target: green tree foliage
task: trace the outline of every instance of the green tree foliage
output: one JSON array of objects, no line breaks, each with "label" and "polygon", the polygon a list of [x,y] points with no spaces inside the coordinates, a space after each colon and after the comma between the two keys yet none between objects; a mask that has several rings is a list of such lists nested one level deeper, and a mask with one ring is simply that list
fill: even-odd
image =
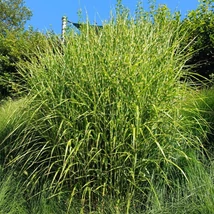
[{"label": "green tree foliage", "polygon": [[197,78],[201,79],[205,78],[209,78],[212,73],[214,73],[214,13],[214,9],[213,0],[201,0],[199,5],[197,9],[190,11],[186,17],[183,22],[184,26],[188,29],[188,33],[186,38],[185,45],[189,44],[188,51],[193,53],[192,58],[188,61],[187,65],[194,65],[193,70],[194,74],[197,74]]},{"label": "green tree foliage", "polygon": [[5,32],[5,30],[12,30],[23,29],[25,24],[27,20],[29,20],[32,15],[32,13],[25,5],[23,0],[0,0],[0,33]]},{"label": "green tree foliage", "polygon": [[24,26],[25,22],[31,18],[32,12],[25,6],[25,2],[22,0],[0,0],[0,99],[11,94],[12,91],[16,91],[13,81],[14,81],[14,76],[16,73],[16,67],[17,63],[21,58],[23,52],[26,47],[27,43],[32,46],[28,41],[29,34],[32,38],[32,31],[24,32]]},{"label": "green tree foliage", "polygon": [[42,43],[44,40],[45,35],[36,31],[32,28],[24,31],[24,26],[25,22],[31,18],[32,12],[25,6],[25,2],[22,0],[0,0],[0,100],[8,96],[13,96],[17,95],[18,89],[16,83],[22,81],[19,76],[17,70],[19,64],[29,60],[29,59],[36,50],[37,49],[42,47]]},{"label": "green tree foliage", "polygon": [[17,71],[19,64],[29,60],[37,49],[41,49],[45,36],[45,35],[32,29],[24,31],[6,31],[6,36],[0,33],[0,99],[8,96],[12,96],[19,91],[16,83],[21,81]]}]

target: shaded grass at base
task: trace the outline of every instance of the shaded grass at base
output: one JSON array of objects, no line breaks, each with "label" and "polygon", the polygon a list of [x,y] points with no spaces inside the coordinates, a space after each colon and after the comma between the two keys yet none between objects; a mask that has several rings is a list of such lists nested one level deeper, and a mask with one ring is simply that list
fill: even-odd
[{"label": "shaded grass at base", "polygon": [[[4,163],[7,158],[6,157],[8,156],[8,152],[12,149],[12,143],[10,143],[10,138],[12,142],[12,140],[11,136],[12,136],[16,129],[22,125],[22,119],[24,120],[25,118],[21,118],[20,115],[22,115],[26,108],[28,104],[27,105],[27,100],[25,97],[15,100],[10,99],[8,100],[1,101],[0,106],[0,165]],[[5,142],[6,137],[8,140],[8,142]]]},{"label": "shaded grass at base", "polygon": [[62,214],[66,213],[66,209],[64,204],[57,199],[58,198],[49,199],[48,193],[46,192],[33,197],[28,194],[29,192],[23,185],[23,180],[27,178],[24,176],[20,177],[17,177],[16,172],[12,171],[6,172],[1,167],[0,174],[0,213],[9,214],[30,214],[28,213],[37,214],[39,213],[44,214]]},{"label": "shaded grass at base", "polygon": [[214,176],[213,178],[214,173],[213,162],[206,162],[206,164],[200,162],[196,159],[197,163],[188,165],[185,170],[190,181],[184,180],[175,180],[174,185],[170,190],[167,186],[165,189],[162,185],[159,189],[157,185],[158,192],[160,198],[161,206],[155,206],[155,203],[151,202],[152,206],[148,210],[148,214],[156,214],[160,213],[169,214],[174,213],[179,214],[188,213],[192,214],[199,213],[205,213],[209,214],[213,213],[214,205],[214,191],[213,182]]},{"label": "shaded grass at base", "polygon": [[214,154],[214,95],[213,97],[214,91],[214,87],[210,87],[212,88],[200,90],[200,93],[201,99],[197,101],[198,107],[201,111],[201,113],[202,117],[206,120],[209,126],[209,129],[207,137],[207,141],[204,142],[204,146],[206,150],[213,160]]},{"label": "shaded grass at base", "polygon": [[[122,213],[138,214],[142,213],[149,214],[183,214],[184,212],[190,214],[201,213],[212,214],[214,207],[214,189],[213,185],[214,173],[214,163],[210,163],[210,167],[198,163],[198,164],[187,166],[186,172],[190,179],[188,183],[186,180],[174,181],[175,186],[170,189],[166,186],[166,189],[162,186],[155,186],[159,199],[159,205],[152,195],[148,200],[146,206],[142,207],[133,205],[127,213],[126,207],[127,207],[126,201],[122,201],[122,197],[113,199],[103,198],[102,202],[98,203],[95,210],[90,212],[88,206],[83,206],[80,200],[74,198],[74,202],[68,211],[68,195],[50,198],[50,193],[46,192],[44,186],[44,192],[31,198],[28,198],[26,191],[22,186],[23,178],[18,178],[12,173],[8,173],[3,176],[1,169],[0,182],[0,213],[15,214],[29,214],[27,213],[35,214],[40,213],[67,214],[91,213],[96,214],[124,214]],[[141,201],[141,197],[135,196],[135,201]]]}]

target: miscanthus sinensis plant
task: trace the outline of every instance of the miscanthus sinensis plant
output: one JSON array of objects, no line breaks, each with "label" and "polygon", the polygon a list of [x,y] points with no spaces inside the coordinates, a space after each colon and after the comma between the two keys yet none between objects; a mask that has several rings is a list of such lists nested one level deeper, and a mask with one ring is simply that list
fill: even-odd
[{"label": "miscanthus sinensis plant", "polygon": [[[41,184],[46,182],[54,194],[60,194],[65,193],[69,195],[69,205],[77,198],[90,212],[106,198],[110,200],[125,201],[127,213],[131,207],[144,207],[148,200],[147,196],[152,194],[158,205],[159,201],[155,184],[166,186],[170,189],[174,184],[174,179],[181,177],[188,179],[182,167],[186,162],[191,161],[189,154],[200,147],[200,133],[203,134],[202,121],[197,115],[197,109],[185,109],[183,105],[188,90],[186,84],[180,81],[183,75],[184,65],[189,56],[184,55],[180,45],[185,32],[180,30],[180,21],[168,11],[166,7],[161,7],[149,13],[144,12],[139,6],[135,18],[131,17],[125,9],[121,6],[118,14],[107,23],[98,32],[87,23],[83,24],[79,36],[72,31],[66,36],[66,44],[59,47],[56,41],[47,41],[47,45],[37,53],[37,57],[32,58],[30,63],[22,64],[20,72],[24,79],[28,93],[29,104],[20,118],[27,118],[9,137],[13,138],[8,156],[10,165],[18,167],[19,171],[26,174],[26,186],[36,192]],[[195,112],[187,117],[181,113],[185,111]]]}]

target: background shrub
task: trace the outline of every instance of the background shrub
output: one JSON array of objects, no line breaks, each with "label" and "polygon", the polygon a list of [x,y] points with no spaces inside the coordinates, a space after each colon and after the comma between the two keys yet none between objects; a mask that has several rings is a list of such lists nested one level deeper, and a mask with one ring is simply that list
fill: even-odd
[{"label": "background shrub", "polygon": [[186,49],[190,52],[193,52],[193,55],[189,61],[188,59],[187,65],[195,65],[192,69],[193,74],[196,74],[196,79],[204,80],[204,78],[210,78],[210,76],[214,71],[214,65],[213,61],[214,57],[214,25],[213,0],[204,0],[199,2],[200,3],[197,9],[189,12],[187,16],[183,21],[183,24],[186,29],[188,29],[188,33],[186,35],[186,40],[184,44],[190,46]]},{"label": "background shrub", "polygon": [[47,35],[37,32],[32,29],[25,31],[7,31],[6,34],[0,34],[0,63],[1,61],[0,68],[0,99],[2,99],[9,96],[13,97],[18,96],[19,89],[19,85],[23,84],[23,81],[18,73],[17,68],[18,70],[18,64],[23,63],[29,60],[34,57],[34,53],[39,49],[42,50],[44,41]]}]

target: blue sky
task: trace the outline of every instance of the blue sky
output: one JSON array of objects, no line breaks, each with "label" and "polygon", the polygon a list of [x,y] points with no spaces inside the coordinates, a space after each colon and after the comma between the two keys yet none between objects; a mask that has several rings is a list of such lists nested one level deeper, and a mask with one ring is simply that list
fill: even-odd
[{"label": "blue sky", "polygon": [[[58,34],[61,32],[61,20],[62,16],[66,15],[70,21],[74,22],[78,22],[78,16],[77,12],[81,9],[83,15],[87,13],[87,17],[88,16],[91,23],[95,22],[100,24],[104,21],[109,19],[111,10],[114,10],[116,4],[116,0],[25,0],[25,5],[30,8],[33,13],[31,20],[27,22],[26,27],[31,26],[40,31],[44,32],[51,29]],[[182,16],[184,17],[190,9],[191,10],[196,9],[198,5],[198,0],[156,0],[157,5],[161,4],[165,4],[173,11],[177,10],[181,11]],[[129,8],[131,12],[134,12],[138,0],[122,0],[123,4]],[[145,9],[148,8],[148,1],[144,0],[143,3]]]}]

